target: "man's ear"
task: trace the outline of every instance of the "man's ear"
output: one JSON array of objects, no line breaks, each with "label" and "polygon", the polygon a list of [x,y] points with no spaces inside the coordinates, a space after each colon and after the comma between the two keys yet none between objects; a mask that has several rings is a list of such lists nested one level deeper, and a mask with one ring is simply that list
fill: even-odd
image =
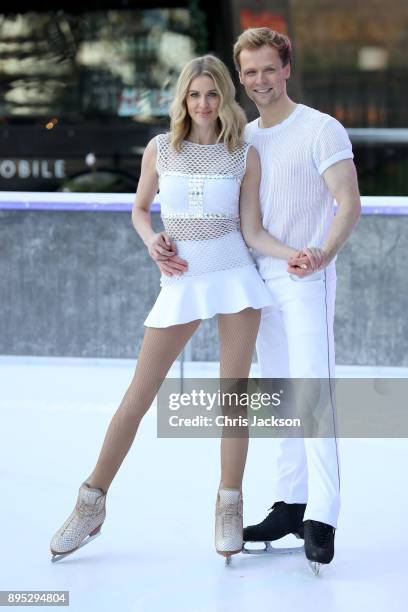
[{"label": "man's ear", "polygon": [[285,80],[289,80],[289,79],[291,75],[291,64],[290,62],[284,67],[285,75]]}]

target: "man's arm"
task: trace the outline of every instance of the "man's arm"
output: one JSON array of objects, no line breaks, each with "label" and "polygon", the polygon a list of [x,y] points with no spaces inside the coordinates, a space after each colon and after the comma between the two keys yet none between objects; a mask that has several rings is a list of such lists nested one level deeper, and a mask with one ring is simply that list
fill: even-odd
[{"label": "man's arm", "polygon": [[328,263],[332,260],[346,242],[359,220],[361,213],[361,203],[356,170],[354,163],[350,158],[339,162],[330,167],[323,173],[323,177],[330,192],[337,203],[337,210],[329,231],[323,250],[327,253]]},{"label": "man's arm", "polygon": [[[322,249],[303,249],[302,253],[308,257],[313,270],[324,268],[331,262],[345,243],[359,220],[361,213],[361,204],[355,165],[351,159],[347,159],[338,162],[329,167],[322,175],[331,194],[337,203],[337,209],[326,240]],[[299,276],[306,276],[311,270],[304,271],[291,265],[297,260],[293,259],[289,261],[288,271]]]}]

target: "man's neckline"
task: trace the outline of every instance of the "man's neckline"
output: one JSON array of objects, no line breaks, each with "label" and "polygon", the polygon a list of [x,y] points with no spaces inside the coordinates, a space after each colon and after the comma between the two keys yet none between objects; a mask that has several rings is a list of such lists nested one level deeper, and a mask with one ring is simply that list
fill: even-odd
[{"label": "man's neckline", "polygon": [[255,124],[257,128],[260,132],[268,132],[277,131],[289,124],[296,118],[300,111],[305,108],[303,104],[298,103],[294,109],[289,116],[284,119],[280,122],[272,126],[266,127],[263,128],[259,126],[260,117],[257,118]]}]

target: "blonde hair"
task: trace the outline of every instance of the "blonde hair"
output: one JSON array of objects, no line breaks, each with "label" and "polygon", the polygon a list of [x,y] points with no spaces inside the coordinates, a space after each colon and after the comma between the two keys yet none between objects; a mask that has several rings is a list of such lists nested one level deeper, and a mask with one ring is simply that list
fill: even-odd
[{"label": "blonde hair", "polygon": [[240,34],[234,46],[233,53],[234,64],[238,72],[240,71],[240,64],[239,57],[242,50],[253,50],[265,46],[269,46],[274,48],[278,51],[283,67],[292,62],[292,56],[291,41],[287,36],[267,27],[261,27],[257,28],[249,28]]},{"label": "blonde hair", "polygon": [[170,143],[176,151],[180,152],[182,141],[190,133],[191,125],[191,119],[187,111],[186,98],[192,79],[204,75],[213,79],[217,91],[220,97],[220,102],[217,121],[220,131],[217,142],[223,142],[231,152],[243,144],[243,131],[247,120],[244,112],[235,99],[235,88],[227,67],[220,59],[212,55],[206,55],[192,59],[184,68],[177,81],[174,99],[170,111]]}]

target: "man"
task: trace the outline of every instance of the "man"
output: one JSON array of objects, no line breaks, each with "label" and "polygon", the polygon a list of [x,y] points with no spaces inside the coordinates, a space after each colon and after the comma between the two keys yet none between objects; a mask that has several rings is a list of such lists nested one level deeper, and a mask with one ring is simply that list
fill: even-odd
[{"label": "man", "polygon": [[[291,43],[287,37],[268,28],[251,28],[241,34],[234,45],[234,62],[247,95],[256,105],[260,116],[246,126],[246,138],[258,151],[262,167],[260,196],[264,227],[277,239],[299,250],[301,255],[288,262],[254,253],[260,273],[274,298],[273,305],[263,310],[257,342],[257,352],[262,378],[334,378],[334,347],[333,326],[336,282],[335,259],[359,219],[361,206],[351,144],[345,130],[336,119],[304,105],[295,103],[287,96],[286,85],[291,71]],[[262,523],[244,528],[244,541],[271,541],[293,533],[305,539],[305,554],[317,572],[320,563],[330,563],[334,554],[334,537],[340,506],[339,486],[340,481],[336,436],[280,439],[275,501],[270,513]],[[304,270],[299,266],[300,257],[307,257],[313,270]],[[337,203],[337,213],[333,214],[334,198]]]}]

